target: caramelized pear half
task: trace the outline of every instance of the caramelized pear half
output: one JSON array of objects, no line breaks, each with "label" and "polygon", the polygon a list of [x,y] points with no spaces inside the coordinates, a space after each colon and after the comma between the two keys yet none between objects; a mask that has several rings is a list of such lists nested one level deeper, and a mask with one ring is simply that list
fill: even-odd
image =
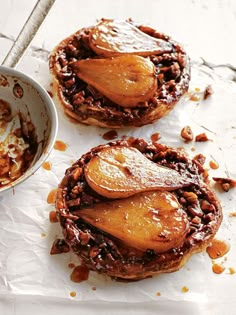
[{"label": "caramelized pear half", "polygon": [[121,55],[123,56],[103,59],[87,59],[78,61],[72,64],[73,69],[78,77],[95,88],[102,94],[115,103],[124,107],[134,107],[138,105],[138,103],[149,100],[154,94],[157,88],[157,81],[155,73],[155,66],[151,61],[142,57],[133,55]]},{"label": "caramelized pear half", "polygon": [[125,199],[118,200],[95,204],[93,208],[89,209],[88,208],[77,211],[77,214],[87,222],[105,232],[106,232],[122,241],[128,245],[144,251],[148,249],[152,249],[159,253],[167,251],[173,248],[177,248],[182,245],[189,226],[186,214],[180,206],[175,196],[169,192],[154,191],[152,192],[141,193]]},{"label": "caramelized pear half", "polygon": [[99,194],[108,198],[126,198],[140,192],[155,190],[166,190],[170,191],[182,187],[190,185],[191,181],[190,179],[180,175],[177,171],[161,166],[149,160],[138,150],[132,147],[118,146],[106,147],[91,158],[85,168],[85,177],[90,187]]},{"label": "caramelized pear half", "polygon": [[152,37],[141,31],[136,27],[130,23],[123,21],[114,20],[110,20],[104,19],[99,22],[96,26],[92,28],[89,39],[90,48],[97,54],[107,57],[125,53],[133,54],[143,56],[148,56],[152,54],[160,54],[172,51],[173,47],[170,43],[163,40]]}]

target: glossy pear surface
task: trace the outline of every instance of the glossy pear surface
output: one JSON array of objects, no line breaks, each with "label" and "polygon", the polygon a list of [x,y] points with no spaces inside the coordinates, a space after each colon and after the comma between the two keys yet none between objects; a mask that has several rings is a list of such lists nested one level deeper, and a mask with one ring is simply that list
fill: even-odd
[{"label": "glossy pear surface", "polygon": [[167,251],[173,248],[177,248],[182,245],[189,226],[186,213],[181,208],[175,196],[169,192],[154,191],[150,192],[141,193],[125,199],[118,200],[95,204],[93,208],[89,209],[81,209],[76,213],[87,222],[96,227],[122,241],[128,245],[144,251],[148,249],[152,249],[159,253]]},{"label": "glossy pear surface", "polygon": [[157,88],[157,80],[155,74],[155,66],[151,61],[142,57],[133,55],[122,55],[122,56],[103,59],[87,59],[78,61],[72,64],[73,69],[78,77],[99,91],[103,95],[118,105],[125,107],[134,107],[138,105],[138,103],[149,100],[154,94]]},{"label": "glossy pear surface", "polygon": [[173,47],[169,42],[159,39],[152,37],[141,31],[136,27],[130,23],[124,21],[112,20],[108,20],[104,19],[99,22],[96,26],[92,28],[89,39],[89,43],[90,47],[96,54],[108,57],[113,56],[119,54],[133,54],[143,56],[148,56],[152,54],[159,54],[172,51]]},{"label": "glossy pear surface", "polygon": [[190,179],[181,176],[177,171],[161,166],[159,166],[145,157],[142,153],[135,148],[122,146],[111,146],[105,148],[96,154],[88,163],[85,168],[85,177],[90,187],[99,194],[108,198],[125,198],[143,191],[158,190],[173,190],[182,187],[187,186],[191,183]]}]

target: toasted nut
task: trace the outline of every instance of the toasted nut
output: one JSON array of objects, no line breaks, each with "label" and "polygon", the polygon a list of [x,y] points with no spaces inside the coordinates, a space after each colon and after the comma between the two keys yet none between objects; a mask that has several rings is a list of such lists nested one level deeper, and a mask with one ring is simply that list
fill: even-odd
[{"label": "toasted nut", "polygon": [[204,165],[206,158],[203,154],[199,153],[201,154],[197,154],[194,158],[194,160],[198,162],[202,165]]},{"label": "toasted nut", "polygon": [[191,126],[185,126],[181,131],[181,137],[187,141],[188,142],[192,141],[193,139],[193,133],[190,127]]},{"label": "toasted nut", "polygon": [[201,201],[200,205],[202,210],[204,211],[211,212],[215,211],[215,206],[207,201],[207,199],[206,201],[205,199]]},{"label": "toasted nut", "polygon": [[201,221],[200,217],[196,216],[190,221],[195,225],[197,225],[201,223]]},{"label": "toasted nut", "polygon": [[211,178],[217,183],[221,185],[222,189],[226,192],[228,192],[231,188],[236,187],[236,180],[229,178],[224,178],[216,177]]},{"label": "toasted nut", "polygon": [[200,134],[195,137],[195,141],[198,142],[202,142],[209,141],[209,139],[205,133],[202,133]]},{"label": "toasted nut", "polygon": [[198,202],[198,198],[196,194],[192,192],[184,192],[183,195],[185,199],[186,199],[188,203],[192,204],[196,204]]},{"label": "toasted nut", "polygon": [[205,100],[214,93],[213,89],[212,89],[211,85],[208,85],[205,90],[204,92],[203,99]]}]

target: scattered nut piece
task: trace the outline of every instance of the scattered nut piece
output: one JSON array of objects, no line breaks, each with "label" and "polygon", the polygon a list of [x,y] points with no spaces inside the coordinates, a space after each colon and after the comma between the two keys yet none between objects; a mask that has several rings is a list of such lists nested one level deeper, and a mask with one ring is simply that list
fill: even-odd
[{"label": "scattered nut piece", "polygon": [[217,183],[221,185],[222,189],[226,192],[228,192],[231,188],[236,187],[236,180],[229,178],[224,178],[216,177],[211,178]]},{"label": "scattered nut piece", "polygon": [[209,139],[206,134],[207,133],[202,133],[200,134],[195,137],[195,141],[198,142],[202,142],[209,141]]},{"label": "scattered nut piece", "polygon": [[205,90],[204,92],[203,99],[205,100],[214,93],[214,92],[211,85],[208,85]]},{"label": "scattered nut piece", "polygon": [[181,137],[187,141],[185,142],[189,142],[193,140],[193,133],[190,127],[191,126],[185,126],[181,131]]},{"label": "scattered nut piece", "polygon": [[204,165],[206,158],[203,154],[200,153],[198,154],[194,157],[194,160],[198,162],[202,165]]},{"label": "scattered nut piece", "polygon": [[192,204],[196,204],[198,202],[198,198],[196,194],[194,192],[190,192],[186,191],[187,192],[183,192],[183,195],[185,199],[186,199],[188,203]]}]

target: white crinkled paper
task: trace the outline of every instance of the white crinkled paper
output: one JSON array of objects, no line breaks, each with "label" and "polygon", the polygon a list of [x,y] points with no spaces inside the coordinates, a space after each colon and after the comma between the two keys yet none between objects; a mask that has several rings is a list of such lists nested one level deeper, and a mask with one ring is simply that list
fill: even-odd
[{"label": "white crinkled paper", "polygon": [[[220,314],[220,310],[231,315],[234,302],[236,275],[229,274],[229,267],[236,268],[236,218],[228,215],[236,210],[236,199],[235,188],[226,193],[216,191],[223,205],[224,219],[217,237],[231,243],[231,249],[225,258],[220,259],[226,268],[223,274],[217,275],[212,272],[212,262],[206,253],[195,254],[179,272],[164,274],[137,282],[126,283],[116,282],[107,277],[90,272],[89,280],[81,283],[73,283],[70,279],[71,270],[68,266],[69,263],[79,264],[77,257],[71,253],[50,256],[51,245],[56,238],[61,236],[60,223],[49,223],[49,213],[54,207],[47,203],[47,196],[52,189],[56,188],[63,176],[66,169],[83,154],[95,146],[106,142],[101,136],[109,130],[71,123],[64,115],[60,105],[56,103],[59,116],[59,132],[57,138],[67,144],[66,152],[53,150],[48,160],[53,167],[49,172],[41,167],[32,177],[12,190],[0,196],[0,314],[52,314],[56,311],[58,315],[63,314],[131,314],[197,314]],[[195,88],[200,88],[200,97],[208,84],[212,86],[214,93],[208,100],[196,102],[190,101],[187,95],[168,116],[153,124],[139,128],[128,128],[118,132],[118,137],[127,136],[141,137],[149,140],[152,134],[159,132],[161,136],[160,142],[175,147],[184,147],[191,157],[200,152],[206,156],[206,167],[213,158],[221,166],[216,170],[209,170],[211,176],[236,178],[236,87],[234,83],[223,81],[209,69],[193,64],[190,93],[195,92]],[[50,78],[47,64],[28,56],[27,63],[20,65],[24,71],[36,78],[49,90]],[[199,143],[193,142],[185,144],[180,137],[180,131],[185,125],[190,125],[195,135],[205,132],[212,141]],[[190,289],[185,293],[181,291],[184,286]],[[72,291],[77,292],[75,297],[69,296]]]}]

